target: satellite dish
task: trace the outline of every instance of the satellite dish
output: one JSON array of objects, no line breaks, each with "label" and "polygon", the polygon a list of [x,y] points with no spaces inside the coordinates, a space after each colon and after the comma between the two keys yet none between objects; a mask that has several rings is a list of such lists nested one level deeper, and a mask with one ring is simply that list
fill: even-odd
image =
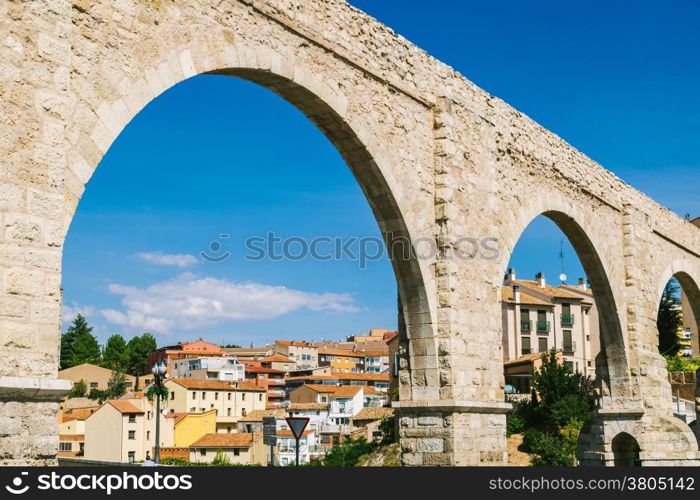
[{"label": "satellite dish", "polygon": [[559,278],[562,283],[566,282],[567,277],[566,274],[563,273],[559,275]]}]

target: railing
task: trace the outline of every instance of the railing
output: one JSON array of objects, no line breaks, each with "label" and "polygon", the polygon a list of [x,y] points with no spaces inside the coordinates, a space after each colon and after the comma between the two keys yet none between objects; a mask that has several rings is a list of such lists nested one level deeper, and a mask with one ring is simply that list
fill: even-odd
[{"label": "railing", "polygon": [[562,325],[566,325],[570,326],[574,324],[574,319],[575,319],[573,314],[562,314],[561,317],[561,321]]},{"label": "railing", "polygon": [[572,353],[576,351],[576,343],[574,342],[569,343],[571,344],[564,343],[563,346],[563,351],[568,353]]},{"label": "railing", "polygon": [[537,321],[537,331],[540,332],[549,332],[550,330],[550,322],[546,321]]},{"label": "railing", "polygon": [[285,391],[281,390],[268,390],[267,393],[268,395],[277,396],[285,396]]},{"label": "railing", "polygon": [[521,320],[521,331],[527,331],[527,332],[531,331],[531,322],[528,320]]}]

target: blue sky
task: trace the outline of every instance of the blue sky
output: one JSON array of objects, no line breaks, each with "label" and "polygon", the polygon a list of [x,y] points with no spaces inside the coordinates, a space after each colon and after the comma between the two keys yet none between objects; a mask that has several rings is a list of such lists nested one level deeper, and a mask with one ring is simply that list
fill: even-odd
[{"label": "blue sky", "polygon": [[[65,243],[63,283],[66,321],[77,312],[85,312],[101,340],[118,331],[128,337],[150,330],[164,343],[200,337],[228,343],[259,344],[279,337],[304,339],[337,338],[374,327],[396,327],[396,284],[388,260],[369,262],[363,271],[354,261],[246,261],[244,238],[273,232],[281,237],[380,236],[373,216],[353,176],[331,144],[302,114],[271,92],[247,82],[220,76],[199,76],[174,87],[146,106],[113,144],[86,189]],[[424,2],[358,0],[351,2],[557,134],[610,170],[679,214],[699,215],[700,53],[697,32],[700,10],[698,2],[677,2],[663,11],[651,3],[588,2],[578,8],[555,3],[433,1],[427,11]],[[562,234],[545,218],[530,225],[510,262],[523,278],[543,269],[551,279],[560,273],[559,252]],[[565,241],[565,269],[571,281],[584,274],[570,245]],[[206,262],[201,253],[216,257],[231,253],[222,263]]]}]

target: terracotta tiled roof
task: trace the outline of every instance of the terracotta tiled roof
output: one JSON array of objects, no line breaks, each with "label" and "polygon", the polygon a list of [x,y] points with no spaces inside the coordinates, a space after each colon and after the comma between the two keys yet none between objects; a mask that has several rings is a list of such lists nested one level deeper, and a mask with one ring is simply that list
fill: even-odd
[{"label": "terracotta tiled roof", "polygon": [[211,433],[205,435],[190,445],[190,448],[212,447],[215,448],[247,448],[252,445],[254,438],[254,434],[250,433]]},{"label": "terracotta tiled roof", "polygon": [[[277,430],[277,435],[280,436],[293,436],[292,430],[288,430],[284,429],[282,430]],[[313,433],[313,431],[309,430],[305,430],[302,435],[306,436]]]},{"label": "terracotta tiled roof", "polygon": [[85,435],[83,434],[77,435],[79,434],[60,434],[59,437],[59,441],[84,441],[85,439]]},{"label": "terracotta tiled roof", "polygon": [[287,408],[287,412],[300,411],[315,411],[328,410],[331,404],[327,403],[291,403]]},{"label": "terracotta tiled roof", "polygon": [[536,281],[524,280],[513,280],[513,283],[532,290],[549,297],[556,298],[576,299],[581,300],[581,297],[566,290],[561,287],[548,285],[541,287],[538,285]]},{"label": "terracotta tiled roof", "polygon": [[256,385],[248,381],[232,382],[216,380],[185,378],[172,378],[171,381],[185,388],[190,389],[215,390],[228,391],[259,391],[263,392],[267,389]]},{"label": "terracotta tiled roof", "polygon": [[256,410],[251,412],[247,415],[238,419],[239,422],[261,422],[264,417],[274,417],[280,419],[285,418],[285,411],[281,408],[276,409]]},{"label": "terracotta tiled roof", "polygon": [[308,347],[315,348],[315,346],[311,343],[304,341],[299,341],[281,340],[277,339],[279,340],[275,340],[275,343],[281,345],[291,346],[304,347]]},{"label": "terracotta tiled roof", "polygon": [[63,410],[61,417],[61,422],[67,422],[73,420],[84,420],[90,416],[95,411],[101,407],[95,406],[93,407],[79,408],[67,410]]},{"label": "terracotta tiled roof", "polygon": [[386,349],[366,349],[362,351],[365,356],[388,356],[389,352],[388,348],[384,348]]},{"label": "terracotta tiled roof", "polygon": [[[518,303],[525,304],[539,305],[550,306],[554,306],[551,302],[542,300],[531,296],[521,290],[520,297],[520,302]],[[509,302],[514,302],[513,290],[512,286],[503,286],[501,289],[501,297],[502,301]]]},{"label": "terracotta tiled roof", "polygon": [[365,354],[351,351],[347,350],[338,349],[320,348],[318,352],[321,355],[329,355],[349,357],[354,357],[361,358],[365,356]]},{"label": "terracotta tiled roof", "polygon": [[301,376],[286,377],[285,380],[293,381],[294,380],[336,380],[337,382],[337,377],[332,375],[305,375]]},{"label": "terracotta tiled roof", "polygon": [[346,385],[344,386],[337,386],[333,392],[332,395],[333,398],[349,398],[353,397],[360,391],[364,389],[364,386],[352,385]]},{"label": "terracotta tiled roof", "polygon": [[393,416],[394,412],[393,408],[383,407],[364,407],[359,413],[352,418],[353,421],[368,420],[380,420],[384,418]]},{"label": "terracotta tiled roof", "polygon": [[563,284],[559,287],[569,290],[573,293],[577,293],[584,294],[593,298],[593,293],[592,289],[588,288],[585,289],[585,290],[579,287],[574,285]]},{"label": "terracotta tiled roof", "polygon": [[345,373],[339,372],[334,376],[340,380],[355,380],[378,381],[386,381],[388,382],[390,378],[388,374],[362,373]]},{"label": "terracotta tiled roof", "polygon": [[145,412],[128,401],[124,400],[109,400],[104,404],[109,404],[123,414],[144,414]]},{"label": "terracotta tiled roof", "polygon": [[306,387],[320,393],[333,393],[338,386],[334,385],[312,384],[305,384],[299,387]]},{"label": "terracotta tiled roof", "polygon": [[279,354],[273,354],[262,359],[261,362],[283,362],[292,363],[295,361],[290,358],[286,356]]},{"label": "terracotta tiled roof", "polygon": [[384,391],[381,391],[376,389],[376,388],[369,386],[360,386],[363,388],[365,395],[380,395],[385,396],[388,394]]}]

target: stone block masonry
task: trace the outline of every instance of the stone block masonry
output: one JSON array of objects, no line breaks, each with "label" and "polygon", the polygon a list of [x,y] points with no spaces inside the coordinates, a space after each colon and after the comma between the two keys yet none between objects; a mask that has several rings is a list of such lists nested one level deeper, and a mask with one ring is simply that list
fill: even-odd
[{"label": "stone block masonry", "polygon": [[[192,75],[215,73],[244,78],[269,88],[300,109],[335,145],[358,180],[385,236],[416,239],[435,240],[439,253],[427,259],[393,259],[399,294],[400,433],[405,465],[468,465],[505,463],[506,452],[499,290],[510,254],[526,226],[538,215],[547,215],[567,234],[580,256],[598,298],[604,349],[598,371],[605,403],[588,435],[587,462],[607,464],[614,432],[632,432],[640,444],[643,463],[698,464],[698,446],[687,426],[673,418],[670,387],[657,349],[655,317],[662,287],[672,275],[681,276],[700,318],[700,230],[643,195],[545,129],[384,26],[341,0],[118,0],[8,0],[0,3],[0,357],[0,464],[53,464],[58,444],[55,417],[58,399],[70,389],[57,380],[63,242],[85,186],[106,151],[130,119],[161,93]],[[498,258],[455,259],[461,237],[492,237],[498,248]]]}]

